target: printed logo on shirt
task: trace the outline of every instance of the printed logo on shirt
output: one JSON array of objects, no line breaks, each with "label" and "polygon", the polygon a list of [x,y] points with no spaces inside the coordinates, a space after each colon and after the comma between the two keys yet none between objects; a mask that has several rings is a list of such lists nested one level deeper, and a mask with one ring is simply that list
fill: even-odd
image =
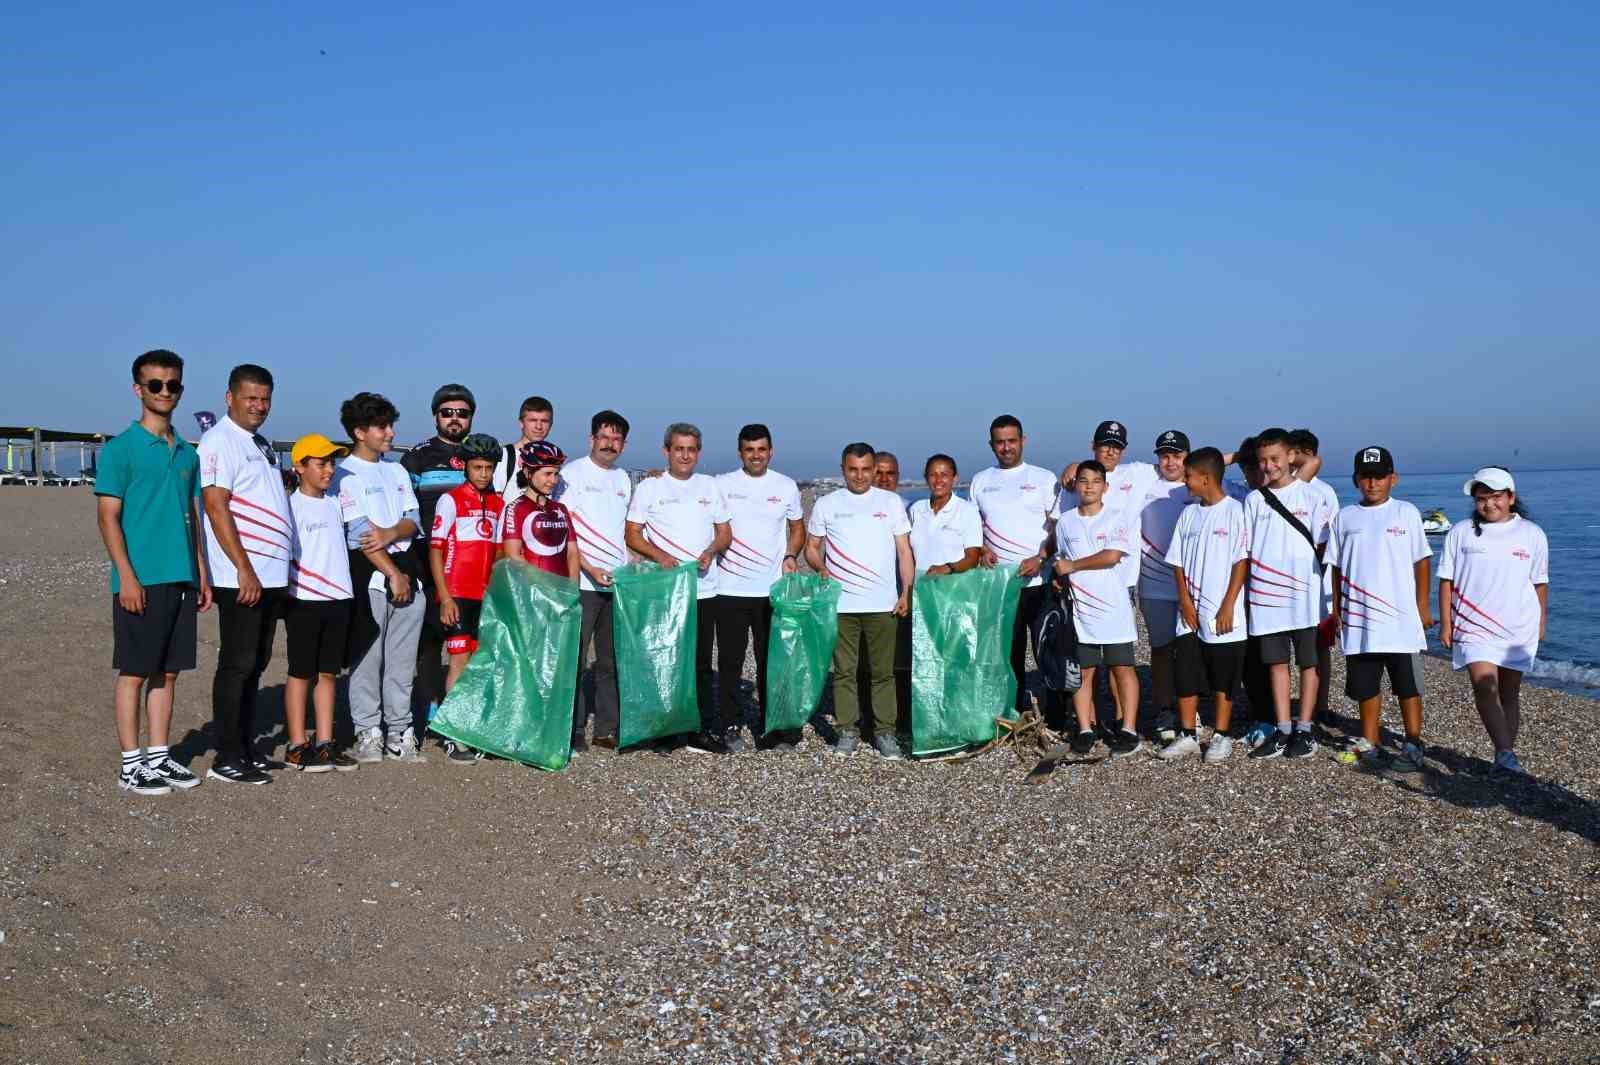
[{"label": "printed logo on shirt", "polygon": [[[766,500],[767,503],[778,505],[782,504],[783,500],[777,496],[769,496]],[[735,497],[739,499],[743,497]]]},{"label": "printed logo on shirt", "polygon": [[1386,534],[1396,537],[1404,537],[1406,534],[1406,528],[1395,525],[1391,525],[1385,529]]},{"label": "printed logo on shirt", "polygon": [[882,520],[887,519],[889,515],[885,512],[880,511],[878,512],[874,512],[872,516],[875,519]]},{"label": "printed logo on shirt", "polygon": [[489,518],[485,516],[479,519],[477,529],[480,536],[486,539],[492,539],[495,527],[495,523]]},{"label": "printed logo on shirt", "polygon": [[704,507],[709,507],[712,503],[711,499],[707,497],[702,497],[695,500],[698,504]]},{"label": "printed logo on shirt", "polygon": [[1526,561],[1531,559],[1531,554],[1523,548],[1518,547],[1511,552],[1512,556],[1522,561]]},{"label": "printed logo on shirt", "polygon": [[442,515],[436,514],[432,525],[433,531],[437,532],[443,528],[445,519]]}]

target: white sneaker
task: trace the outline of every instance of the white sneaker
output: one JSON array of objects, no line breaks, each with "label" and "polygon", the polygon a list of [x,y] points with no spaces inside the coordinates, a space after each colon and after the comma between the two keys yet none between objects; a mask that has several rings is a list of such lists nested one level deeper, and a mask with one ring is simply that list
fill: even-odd
[{"label": "white sneaker", "polygon": [[1158,753],[1158,757],[1165,761],[1175,761],[1198,754],[1201,750],[1200,745],[1196,737],[1192,735],[1178,735],[1173,740],[1162,747]]},{"label": "white sneaker", "polygon": [[383,753],[387,759],[411,763],[422,763],[427,761],[422,753],[413,728],[408,726],[399,736],[389,741]]},{"label": "white sneaker", "polygon": [[351,750],[351,756],[357,763],[378,763],[383,761],[384,749],[381,730],[375,726],[359,732],[355,743]]},{"label": "white sneaker", "polygon": [[1177,714],[1171,709],[1160,711],[1155,720],[1155,729],[1158,739],[1168,744],[1177,737],[1177,728],[1180,722]]},{"label": "white sneaker", "polygon": [[137,763],[118,773],[118,785],[120,789],[135,794],[148,796],[171,794],[172,788],[158,774],[142,763]]},{"label": "white sneaker", "polygon": [[1234,742],[1231,737],[1223,733],[1219,732],[1214,735],[1206,749],[1204,761],[1209,764],[1225,763],[1230,759],[1233,753]]}]

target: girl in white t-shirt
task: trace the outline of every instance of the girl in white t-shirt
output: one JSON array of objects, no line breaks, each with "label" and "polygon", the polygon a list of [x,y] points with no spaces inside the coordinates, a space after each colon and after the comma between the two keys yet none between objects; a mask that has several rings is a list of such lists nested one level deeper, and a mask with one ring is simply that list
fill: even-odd
[{"label": "girl in white t-shirt", "polygon": [[1454,668],[1468,671],[1478,712],[1496,748],[1495,769],[1515,773],[1524,772],[1514,752],[1520,721],[1520,687],[1523,674],[1532,666],[1547,623],[1548,545],[1543,529],[1527,519],[1510,472],[1499,466],[1479,469],[1462,489],[1475,503],[1470,523],[1456,523],[1447,535],[1439,568],[1442,643],[1452,651]]}]

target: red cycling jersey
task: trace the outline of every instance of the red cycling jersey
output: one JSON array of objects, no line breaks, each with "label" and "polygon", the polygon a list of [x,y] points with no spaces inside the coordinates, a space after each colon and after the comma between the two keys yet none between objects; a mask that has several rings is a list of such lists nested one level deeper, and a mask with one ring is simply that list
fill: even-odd
[{"label": "red cycling jersey", "polygon": [[431,549],[445,553],[443,563],[446,587],[452,597],[483,600],[500,543],[500,523],[504,500],[493,492],[480,492],[468,482],[453,488],[439,497],[435,510],[431,538]]},{"label": "red cycling jersey", "polygon": [[524,494],[510,505],[504,516],[503,539],[518,539],[521,544],[521,555],[528,562],[548,572],[568,578],[567,548],[572,536],[572,526],[570,514],[566,506],[553,500],[547,500],[542,506]]}]

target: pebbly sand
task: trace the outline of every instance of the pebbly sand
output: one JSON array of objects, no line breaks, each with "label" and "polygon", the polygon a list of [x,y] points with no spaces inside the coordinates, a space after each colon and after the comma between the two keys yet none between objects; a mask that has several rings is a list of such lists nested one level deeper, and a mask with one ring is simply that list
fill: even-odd
[{"label": "pebbly sand", "polygon": [[[0,488],[0,625],[5,637],[0,754],[0,1062],[1005,1062],[1600,1062],[1600,773],[1592,750],[1600,703],[1530,686],[1524,696],[1526,784],[1488,779],[1488,745],[1461,678],[1429,661],[1429,773],[1416,778],[1378,776],[1336,765],[1326,748],[1308,763],[1162,765],[1152,757],[1068,763],[1035,787],[1009,752],[953,766],[833,759],[813,736],[795,756],[585,755],[559,776],[493,761],[471,769],[390,764],[248,788],[209,782],[191,793],[135,800],[115,788],[105,573],[87,490]],[[204,769],[215,618],[201,621],[201,669],[180,681],[174,735],[181,759]],[[282,706],[282,635],[263,701]]]}]

